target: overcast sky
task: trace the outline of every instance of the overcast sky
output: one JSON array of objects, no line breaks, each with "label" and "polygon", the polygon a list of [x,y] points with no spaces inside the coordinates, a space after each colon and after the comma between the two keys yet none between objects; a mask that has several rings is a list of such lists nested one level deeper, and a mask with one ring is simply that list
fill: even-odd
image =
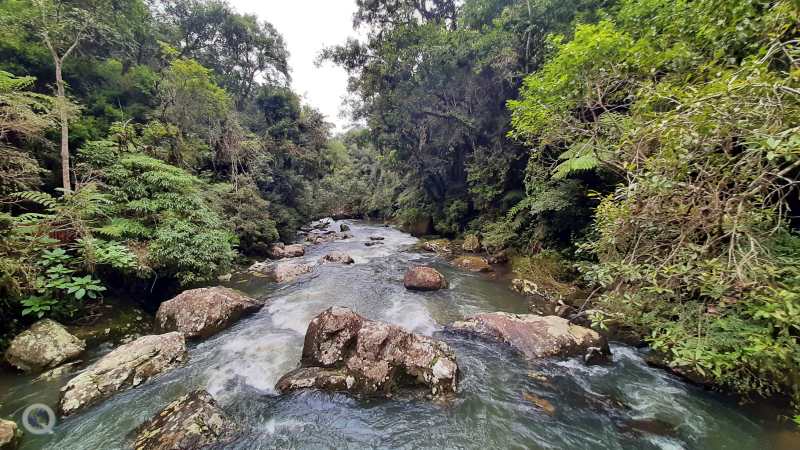
[{"label": "overcast sky", "polygon": [[352,16],[356,9],[355,0],[229,0],[238,12],[254,14],[261,19],[272,23],[283,36],[289,49],[292,81],[293,89],[305,98],[307,102],[325,114],[328,121],[336,124],[339,131],[350,122],[348,118],[339,118],[343,96],[346,92],[347,75],[345,71],[328,63],[318,68],[314,66],[314,61],[321,49],[326,46],[343,43],[347,37],[356,35],[352,28]]}]

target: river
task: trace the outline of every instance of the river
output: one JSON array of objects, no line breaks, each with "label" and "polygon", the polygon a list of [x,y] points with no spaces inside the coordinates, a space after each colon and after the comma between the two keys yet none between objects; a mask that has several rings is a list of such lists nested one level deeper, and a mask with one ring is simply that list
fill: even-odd
[{"label": "river", "polygon": [[[350,221],[354,238],[308,247],[305,259],[314,261],[331,250],[345,251],[355,259],[355,265],[324,265],[294,283],[279,285],[248,275],[235,276],[228,285],[254,295],[269,295],[267,307],[210,339],[191,345],[189,364],[136,388],[119,394],[93,408],[58,423],[52,435],[24,437],[22,449],[118,449],[130,445],[131,433],[137,426],[180,395],[201,387],[207,389],[245,430],[244,438],[228,448],[254,449],[318,448],[323,449],[371,448],[580,449],[637,449],[760,450],[776,448],[776,438],[792,432],[776,424],[774,416],[737,405],[732,399],[688,384],[643,363],[643,350],[612,344],[613,365],[587,367],[575,359],[527,363],[504,346],[443,332],[443,324],[474,313],[496,311],[526,313],[526,300],[510,290],[507,282],[454,269],[435,256],[410,251],[416,239],[395,229]],[[273,387],[280,376],[297,366],[307,324],[316,314],[333,305],[347,306],[371,319],[386,321],[448,342],[455,349],[462,372],[459,395],[452,401],[358,399],[344,395],[309,390],[279,396]],[[62,380],[33,383],[31,377],[0,375],[0,417],[11,416],[17,420],[26,405],[39,402],[55,406]],[[432,264],[448,277],[450,289],[430,293],[405,291],[401,279],[409,264]],[[527,400],[528,393],[549,401],[556,410],[550,414]],[[366,248],[369,235],[384,235],[383,244]],[[94,358],[111,349],[103,346],[92,353]]]}]

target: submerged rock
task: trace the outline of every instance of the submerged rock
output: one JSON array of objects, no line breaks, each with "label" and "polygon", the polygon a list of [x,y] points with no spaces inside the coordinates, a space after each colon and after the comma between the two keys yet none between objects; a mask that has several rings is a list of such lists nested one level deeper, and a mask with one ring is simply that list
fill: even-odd
[{"label": "submerged rock", "polygon": [[169,371],[185,363],[188,357],[184,336],[179,331],[165,334],[145,336],[119,347],[103,357],[68,382],[61,390],[61,398],[59,404],[59,410],[64,416],[68,416],[80,410],[96,404],[118,392],[137,386],[158,375]]},{"label": "submerged rock", "polygon": [[330,263],[349,264],[353,264],[354,262],[353,258],[349,255],[345,253],[337,251],[335,251],[327,254],[320,259],[320,263]]},{"label": "submerged rock", "polygon": [[384,243],[380,241],[369,241],[371,242],[366,242],[364,245],[368,247],[371,247],[377,245],[381,245]]},{"label": "submerged rock", "polygon": [[218,286],[217,287],[193,289],[185,291],[172,299],[161,304],[156,315],[156,327],[161,332],[180,331],[189,338],[206,338],[223,330],[233,324],[243,316],[257,311],[264,305],[264,301],[256,300],[232,289]]},{"label": "submerged rock", "polygon": [[456,392],[459,371],[454,352],[446,343],[409,332],[397,326],[366,319],[347,308],[332,307],[315,317],[309,325],[305,338],[300,368],[286,374],[277,382],[277,389],[282,392],[305,388],[347,391],[360,394],[389,396],[401,389],[422,389],[434,396]]},{"label": "submerged rock", "polygon": [[525,391],[522,395],[523,399],[530,402],[551,416],[555,416],[556,409],[551,402],[536,395]]},{"label": "submerged rock", "polygon": [[407,289],[412,290],[429,291],[443,289],[448,287],[448,283],[445,277],[434,268],[423,266],[417,266],[407,269],[404,278],[404,285]]},{"label": "submerged rock", "polygon": [[476,256],[461,256],[456,258],[452,262],[452,264],[463,269],[468,270],[472,272],[489,272],[493,271],[492,267],[491,267],[486,259],[482,257]]},{"label": "submerged rock", "polygon": [[182,397],[170,404],[138,428],[133,448],[137,450],[154,450],[197,449],[213,446],[219,446],[232,443],[237,437],[239,430],[236,424],[217,404],[211,395],[203,390],[198,390]]},{"label": "submerged rock", "polygon": [[6,420],[0,419],[0,450],[12,450],[16,449],[22,436],[22,433],[15,422]]},{"label": "submerged rock", "polygon": [[377,235],[374,235],[369,237],[369,240],[374,241],[381,241],[385,240],[385,237]]},{"label": "submerged rock", "polygon": [[268,251],[267,256],[271,259],[277,259],[292,258],[297,257],[304,256],[305,252],[303,245],[297,244],[288,245],[281,243],[277,243],[272,245]]},{"label": "submerged rock", "polygon": [[278,283],[282,283],[292,281],[303,275],[313,271],[313,266],[306,263],[295,262],[285,261],[287,262],[270,263],[257,263],[251,266],[249,270],[263,275]]},{"label": "submerged rock", "polygon": [[450,326],[451,330],[471,333],[504,342],[530,359],[558,356],[565,357],[580,355],[584,354],[591,347],[597,347],[601,353],[610,354],[606,339],[598,333],[590,329],[569,323],[566,319],[555,316],[541,316],[529,314],[514,314],[497,312],[491,313],[479,314],[454,323]]},{"label": "submerged rock", "polygon": [[10,344],[5,354],[6,361],[13,366],[25,372],[39,372],[59,366],[63,363],[77,359],[85,350],[85,342],[69,333],[61,324],[49,319],[45,319],[37,322],[28,329],[15,337]]},{"label": "submerged rock", "polygon": [[462,249],[467,252],[475,253],[479,252],[481,248],[481,244],[478,236],[472,234],[468,234],[470,235],[466,235],[464,241],[462,245]]}]

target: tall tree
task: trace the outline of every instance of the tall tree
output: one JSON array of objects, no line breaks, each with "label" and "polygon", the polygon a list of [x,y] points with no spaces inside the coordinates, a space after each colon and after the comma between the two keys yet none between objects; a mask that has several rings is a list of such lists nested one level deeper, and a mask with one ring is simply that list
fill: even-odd
[{"label": "tall tree", "polygon": [[74,54],[80,45],[91,38],[98,29],[99,15],[107,9],[104,1],[79,1],[59,0],[33,0],[36,14],[34,24],[52,58],[55,70],[57,106],[59,113],[59,119],[61,131],[60,151],[62,175],[62,185],[66,193],[71,191],[69,132],[70,107],[66,95],[66,86],[62,74],[65,61]]}]

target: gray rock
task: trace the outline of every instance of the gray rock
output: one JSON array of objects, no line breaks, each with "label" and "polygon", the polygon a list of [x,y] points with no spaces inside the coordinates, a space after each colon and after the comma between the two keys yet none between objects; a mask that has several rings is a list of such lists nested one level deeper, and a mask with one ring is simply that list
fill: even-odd
[{"label": "gray rock", "polygon": [[224,330],[245,315],[258,311],[264,305],[264,301],[251,298],[233,289],[217,286],[217,287],[193,289],[185,291],[172,299],[161,304],[156,315],[156,329],[162,333],[173,331],[180,331],[189,338],[205,338]]},{"label": "gray rock", "polygon": [[176,368],[185,363],[188,358],[184,335],[177,332],[145,336],[119,347],[103,357],[77,376],[71,379],[61,390],[61,396],[58,410],[66,417],[78,411],[93,405],[121,391],[136,387],[152,378]]},{"label": "gray rock", "polygon": [[303,275],[313,271],[313,266],[309,264],[291,261],[283,261],[271,264],[261,263],[257,263],[250,267],[251,271],[258,272],[266,276],[273,281],[280,283],[292,281]]},{"label": "gray rock", "polygon": [[459,372],[454,353],[446,343],[409,332],[397,326],[366,319],[347,308],[332,307],[315,317],[309,325],[305,338],[300,368],[283,376],[277,383],[277,389],[282,392],[305,388],[314,388],[348,392],[367,395],[389,396],[402,389],[421,390],[435,396],[456,392]]},{"label": "gray rock", "polygon": [[133,447],[137,450],[153,450],[198,449],[213,446],[221,446],[232,443],[238,437],[239,429],[236,424],[217,404],[211,395],[203,390],[198,390],[182,397],[170,404],[137,429],[137,434]]},{"label": "gray rock", "polygon": [[340,225],[340,232],[344,233],[345,232],[350,231],[350,227],[347,224],[343,223],[341,224]]},{"label": "gray rock", "polygon": [[530,359],[559,356],[565,357],[585,354],[592,347],[597,347],[599,353],[610,354],[606,339],[598,333],[590,329],[569,323],[567,319],[555,316],[541,316],[530,314],[514,314],[497,312],[476,315],[452,324],[449,328],[454,331],[468,332],[506,343]]},{"label": "gray rock", "polygon": [[12,341],[5,355],[6,361],[13,366],[26,372],[39,372],[59,366],[63,363],[77,359],[85,351],[85,342],[69,333],[62,325],[50,319],[46,319],[35,323],[31,328],[16,336]]}]

